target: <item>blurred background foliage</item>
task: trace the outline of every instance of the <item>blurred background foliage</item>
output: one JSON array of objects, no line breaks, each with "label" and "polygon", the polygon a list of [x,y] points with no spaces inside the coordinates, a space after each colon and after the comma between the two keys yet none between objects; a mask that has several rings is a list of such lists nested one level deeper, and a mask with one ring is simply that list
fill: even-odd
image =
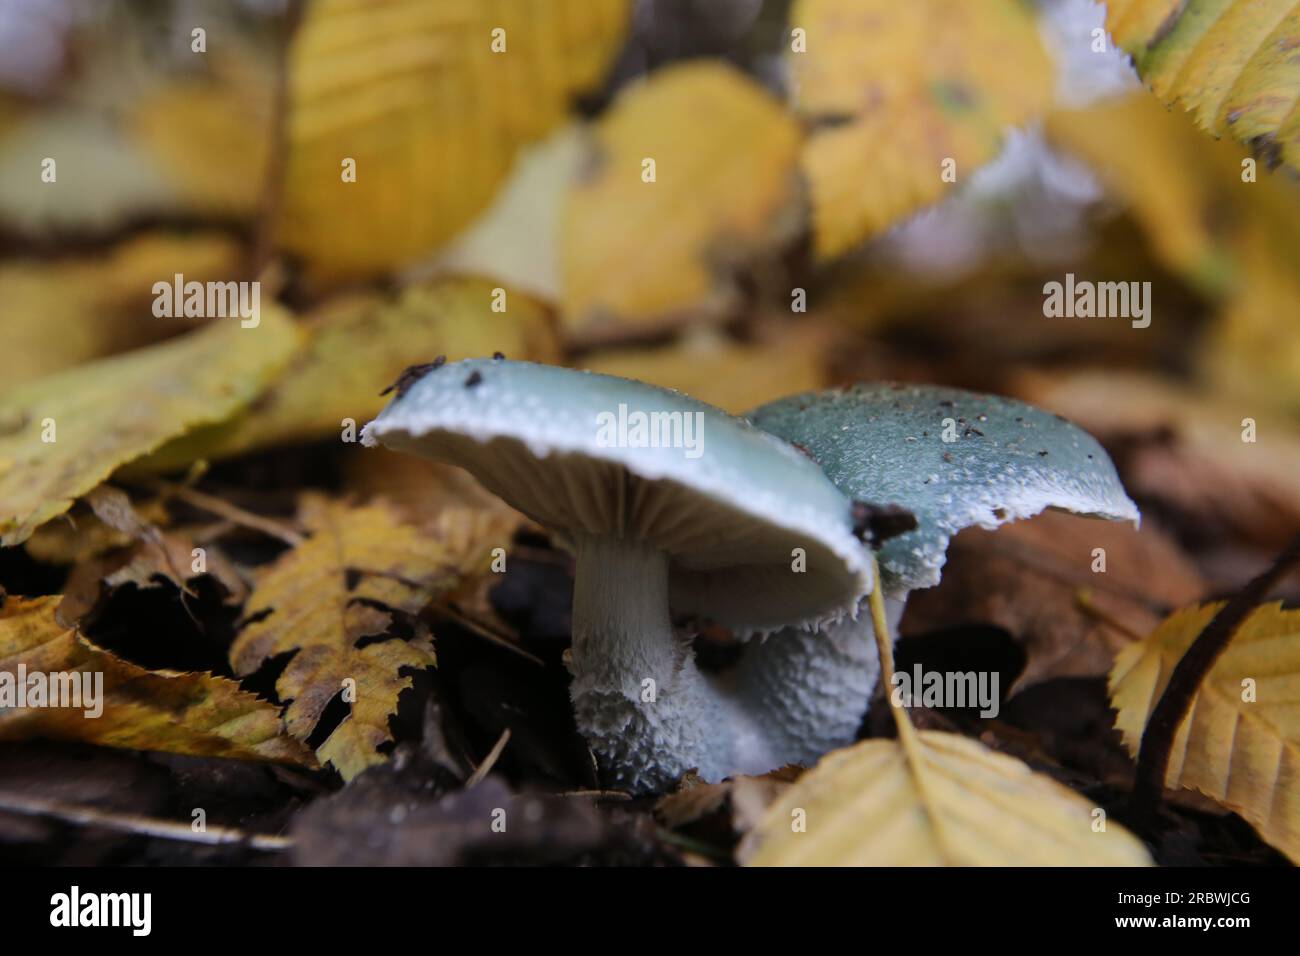
[{"label": "blurred background foliage", "polygon": [[[122,466],[138,477],[278,448],[336,442],[344,418],[363,423],[383,405],[377,392],[410,363],[500,352],[675,386],[736,413],[792,391],[878,378],[939,382],[1017,395],[1058,410],[1102,435],[1143,504],[1196,546],[1207,528],[1231,528],[1243,548],[1270,548],[1300,514],[1300,187],[1281,153],[1256,139],[1206,134],[1233,131],[1156,74],[1153,96],[1110,40],[1095,49],[1107,12],[1089,0],[990,0],[976,4],[866,0],[351,0],[133,3],[9,0],[0,18],[0,492],[33,482],[3,433],[28,420],[39,396],[108,380],[91,363],[201,331],[201,320],[155,318],[150,287],[158,280],[261,279],[264,312],[277,300],[301,334],[284,362],[250,349],[249,399],[123,438],[56,491],[67,503]],[[1094,281],[1151,281],[1152,323],[1043,317],[1043,285],[1069,273]],[[1167,63],[1144,12],[1122,2],[1120,40],[1144,62]],[[207,396],[199,369],[177,368],[158,405]],[[1,518],[9,531],[40,517],[7,500]],[[1259,445],[1239,441],[1245,417],[1259,422]],[[58,183],[40,182],[42,158],[57,158]],[[1260,155],[1255,181],[1243,181],[1243,159]],[[343,159],[356,160],[356,182],[340,177]],[[206,51],[192,51],[194,27],[206,30]],[[505,30],[505,53],[490,48],[495,28]],[[655,160],[655,182],[643,182],[644,159]]]}]

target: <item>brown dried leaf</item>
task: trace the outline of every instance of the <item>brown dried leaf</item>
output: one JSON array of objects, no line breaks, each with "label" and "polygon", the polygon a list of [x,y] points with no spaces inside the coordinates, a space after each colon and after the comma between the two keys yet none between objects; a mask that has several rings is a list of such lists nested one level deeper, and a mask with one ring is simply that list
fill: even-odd
[{"label": "brown dried leaf", "polygon": [[[1129,492],[1139,500],[1160,501],[1203,535],[1253,543],[1267,550],[1279,550],[1300,528],[1300,431],[1282,416],[1272,415],[1256,401],[1246,401],[1223,395],[1209,397],[1155,376],[1106,370],[1059,377],[1022,377],[1015,390],[1028,401],[1065,415],[1116,448]],[[1254,420],[1256,442],[1243,441],[1245,419]]]},{"label": "brown dried leaf", "polygon": [[804,771],[802,767],[788,766],[761,776],[738,776],[713,785],[691,775],[684,779],[680,789],[659,799],[655,805],[655,814],[668,828],[677,829],[729,809],[732,829],[737,836],[743,836],[758,825],[770,805],[783,794]]},{"label": "brown dried leaf", "polygon": [[[1148,523],[1140,531],[1127,524],[1099,521],[1059,512],[1047,513],[991,531],[975,528],[961,532],[951,544],[941,583],[935,588],[915,592],[910,598],[903,628],[905,633],[920,634],[963,625],[994,625],[1007,631],[1026,653],[1026,666],[1009,693],[1058,677],[1096,677],[1108,673],[1118,652],[1134,639],[1108,622],[1114,622],[1136,636],[1148,633],[1161,619],[1163,610],[1201,598],[1205,586],[1196,568],[1170,539]],[[1088,613],[1077,600],[1082,589],[1101,615]],[[1099,547],[1105,551],[1105,573],[1093,572]]]}]

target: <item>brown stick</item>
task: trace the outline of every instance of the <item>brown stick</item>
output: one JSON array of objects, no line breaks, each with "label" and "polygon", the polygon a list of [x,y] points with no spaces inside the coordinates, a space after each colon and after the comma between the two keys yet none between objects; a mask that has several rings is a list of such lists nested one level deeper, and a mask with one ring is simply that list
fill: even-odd
[{"label": "brown stick", "polygon": [[1267,596],[1272,589],[1300,559],[1300,536],[1297,536],[1266,570],[1248,583],[1220,609],[1180,659],[1150,717],[1141,740],[1134,785],[1128,805],[1130,821],[1134,826],[1144,826],[1153,820],[1161,802],[1172,746],[1178,729],[1187,716],[1194,698],[1206,676],[1243,622]]},{"label": "brown stick", "polygon": [[464,786],[466,790],[470,789],[479,784],[487,775],[495,765],[511,736],[510,728],[506,728],[499,737],[496,743],[480,765],[475,770]]},{"label": "brown stick", "polygon": [[159,481],[153,485],[163,493],[180,499],[193,506],[244,527],[249,528],[278,539],[292,547],[302,545],[306,538],[285,524],[248,511],[223,500],[185,485]]},{"label": "brown stick", "polygon": [[251,833],[233,828],[215,825],[196,832],[189,823],[158,819],[141,815],[104,810],[26,795],[0,792],[0,812],[55,819],[71,824],[103,828],[124,833],[213,846],[238,844],[265,851],[283,851],[293,846],[291,838],[279,835]]}]

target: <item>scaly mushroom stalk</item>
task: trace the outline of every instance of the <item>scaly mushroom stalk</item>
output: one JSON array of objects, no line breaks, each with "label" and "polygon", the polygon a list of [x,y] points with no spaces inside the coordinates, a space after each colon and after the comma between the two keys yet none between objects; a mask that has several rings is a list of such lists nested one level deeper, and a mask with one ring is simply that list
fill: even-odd
[{"label": "scaly mushroom stalk", "polygon": [[576,566],[572,620],[572,645],[568,665],[573,678],[570,690],[577,725],[611,782],[635,791],[663,789],[694,767],[707,779],[720,779],[732,766],[730,738],[720,732],[726,710],[720,690],[698,671],[690,645],[675,634],[669,615],[667,553],[607,536],[582,535],[576,542]]},{"label": "scaly mushroom stalk", "polygon": [[[787,628],[765,640],[754,638],[734,672],[716,676],[699,672],[688,636],[676,634],[668,615],[668,555],[606,536],[584,536],[578,540],[573,609],[573,642],[568,664],[576,722],[611,782],[637,792],[666,789],[690,769],[711,782],[740,773],[758,774],[791,763],[807,762],[854,739],[877,676],[878,666],[868,621],[845,620],[817,630]],[[902,602],[890,602],[894,629]],[[765,653],[753,652],[758,644],[770,644]]]},{"label": "scaly mushroom stalk", "polygon": [[[856,619],[849,617],[817,629],[786,628],[764,639],[749,642],[731,680],[746,712],[760,722],[768,747],[767,769],[792,764],[810,765],[825,753],[854,742],[879,676],[879,663],[874,644],[874,631],[865,600]],[[890,632],[896,634],[906,597],[885,597]]]},{"label": "scaly mushroom stalk", "polygon": [[[856,501],[899,506],[916,519],[915,529],[884,541],[880,553],[881,578],[891,633],[896,634],[909,591],[938,584],[950,537],[970,525],[990,528],[1052,508],[1095,517],[1137,521],[1139,512],[1124,491],[1109,457],[1095,439],[1064,419],[1018,401],[949,388],[881,383],[787,397],[757,409],[746,416],[760,427],[792,443],[817,461],[840,490]],[[790,742],[784,757],[805,763],[829,749],[850,742],[879,678],[873,631],[865,606],[858,615],[809,635],[791,628],[750,649],[740,667],[739,690],[744,699],[762,699],[780,694],[786,699],[770,713],[787,724],[772,731]]]}]

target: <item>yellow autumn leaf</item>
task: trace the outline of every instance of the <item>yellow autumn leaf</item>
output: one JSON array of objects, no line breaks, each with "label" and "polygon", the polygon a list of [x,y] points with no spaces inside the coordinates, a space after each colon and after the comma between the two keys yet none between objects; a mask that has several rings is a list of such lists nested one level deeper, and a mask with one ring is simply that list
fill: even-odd
[{"label": "yellow autumn leaf", "polygon": [[400,692],[413,685],[410,673],[436,664],[431,635],[416,621],[410,641],[389,634],[395,614],[410,622],[431,598],[456,586],[468,572],[485,569],[490,548],[509,545],[509,532],[498,515],[476,524],[469,516],[449,527],[430,529],[402,522],[393,508],[381,501],[357,508],[309,494],[303,501],[299,520],[313,536],[285,554],[261,574],[245,608],[247,623],[231,647],[230,660],[237,674],[251,674],[273,656],[295,652],[276,684],[279,697],[288,702],[284,720],[289,733],[304,741],[312,734],[327,705],[341,693],[351,712],[317,749],[317,755],[348,779],[386,758],[377,748],[392,740],[388,719],[396,713]]},{"label": "yellow autumn leaf", "polygon": [[1300,41],[1300,10],[1292,0],[1108,0],[1107,25],[1117,44],[1133,56],[1138,72],[1160,100],[1188,111],[1200,127],[1217,137],[1226,135],[1260,153],[1268,164],[1284,163],[1300,171],[1300,70],[1294,52]]},{"label": "yellow autumn leaf", "polygon": [[989,0],[973,5],[934,0],[797,0],[788,16],[791,29],[804,31],[806,48],[786,51],[795,108],[807,121],[820,122],[803,147],[801,163],[811,194],[815,252],[822,259],[833,257],[942,196],[952,185],[943,176],[948,160],[957,183],[996,154],[1006,128],[1032,120],[1049,106],[1056,77],[1040,41],[1031,10],[1015,0]]},{"label": "yellow autumn leaf", "polygon": [[0,351],[0,380],[7,388],[95,358],[142,345],[176,331],[175,320],[158,320],[151,315],[152,285],[180,273],[193,281],[225,280],[239,271],[241,251],[237,242],[227,236],[208,233],[183,236],[148,233],[122,242],[100,257],[61,258],[49,261],[15,261],[0,265],[0,302],[4,303],[4,349]]},{"label": "yellow autumn leaf", "polygon": [[18,98],[5,91],[0,93],[0,143],[13,125],[22,115],[24,108]]},{"label": "yellow autumn leaf", "polygon": [[1150,865],[1149,855],[1140,841],[1112,820],[1098,833],[1093,803],[1012,757],[1000,754],[969,738],[937,731],[920,731],[917,763],[898,740],[872,739],[829,754],[781,796],[740,848],[743,863],[760,866],[1109,866]]},{"label": "yellow autumn leaf", "polygon": [[[851,865],[1088,866],[1151,865],[1145,845],[1083,797],[1015,759],[958,734],[916,730],[906,709],[890,700],[898,738],[867,740],[828,754],[772,804],[762,822],[742,842],[738,855],[746,865],[847,866]],[[894,688],[893,641],[879,587],[870,594],[869,604],[882,687]]]},{"label": "yellow autumn leaf", "polygon": [[1080,109],[1054,111],[1044,124],[1050,142],[1082,159],[1097,172],[1110,194],[1128,205],[1160,259],[1210,293],[1222,293],[1233,278],[1233,266],[1220,237],[1214,230],[1213,208],[1256,186],[1241,183],[1232,150],[1195,151],[1197,132],[1180,117],[1171,114],[1146,94],[1138,90],[1136,94],[1114,98]]},{"label": "yellow autumn leaf", "polygon": [[1233,394],[1248,396],[1252,404],[1276,409],[1292,417],[1300,412],[1300,330],[1295,327],[1295,318],[1300,315],[1300,237],[1280,255],[1270,237],[1259,230],[1239,237],[1233,245],[1240,258],[1249,262],[1247,274],[1209,332],[1200,362],[1210,378]]},{"label": "yellow autumn leaf", "polygon": [[242,217],[254,213],[266,187],[268,162],[274,137],[273,124],[274,77],[271,70],[248,58],[216,55],[211,62],[211,73],[203,78],[167,83],[133,100],[128,120],[135,143],[160,167],[188,210],[214,215]]},{"label": "yellow autumn leaf", "polygon": [[132,471],[160,471],[181,468],[200,458],[224,458],[281,443],[309,441],[342,434],[347,418],[355,422],[355,432],[389,401],[379,393],[408,366],[445,354],[449,360],[489,356],[498,350],[513,359],[554,361],[558,350],[548,313],[534,298],[504,289],[503,311],[493,310],[495,284],[474,278],[446,278],[406,289],[395,301],[364,294],[333,299],[305,323],[308,341],[273,388],[245,410],[213,426],[197,429],[169,444],[135,466]]},{"label": "yellow autumn leaf", "polygon": [[735,298],[728,271],[778,247],[797,224],[796,164],[799,127],[765,91],[733,68],[720,63],[699,61],[662,69],[622,94],[593,128],[589,169],[571,189],[561,224],[565,323],[573,330],[598,337],[619,326],[687,315],[687,310],[718,311]]},{"label": "yellow autumn leaf", "polygon": [[[277,707],[240,688],[236,682],[207,673],[146,670],[90,643],[78,631],[58,625],[55,615],[60,596],[27,599],[10,596],[0,608],[0,742],[47,738],[78,741],[99,745],[194,755],[283,762],[312,768],[317,764],[309,750],[283,732]],[[79,706],[50,706],[53,697],[47,691],[44,706],[34,706],[33,694],[39,685],[50,691],[57,676],[60,703],[78,702]],[[90,695],[70,696],[74,685]]]},{"label": "yellow autumn leaf", "polygon": [[[1259,607],[1243,622],[1198,689],[1188,716],[1176,731],[1164,785],[1198,790],[1246,819],[1265,841],[1300,863],[1300,709],[1296,707],[1300,682],[1300,611],[1286,611],[1277,603]],[[1170,616],[1146,640],[1124,649],[1117,658],[1109,679],[1111,701],[1118,713],[1116,724],[1130,753],[1136,757],[1147,722],[1175,666],[1223,604],[1215,603],[1181,609]]]},{"label": "yellow autumn leaf", "polygon": [[94,487],[118,468],[191,428],[223,419],[252,400],[284,365],[300,343],[298,329],[278,307],[264,303],[257,327],[244,328],[238,319],[215,319],[203,328],[155,346],[104,359],[24,384],[0,394],[0,547],[22,543],[41,523],[66,511],[77,497]]},{"label": "yellow autumn leaf", "polygon": [[[452,237],[488,204],[512,164],[518,147],[545,134],[562,119],[573,96],[598,82],[622,42],[631,9],[628,0],[499,0],[491,4],[468,0],[434,3],[406,0],[320,0],[309,7],[290,51],[288,143],[280,237],[287,248],[303,256],[315,274],[332,280],[385,273],[431,250]],[[355,181],[343,181],[348,160],[355,164]]]},{"label": "yellow autumn leaf", "polygon": [[599,351],[586,356],[580,363],[583,368],[675,389],[736,414],[783,396],[818,389],[827,384],[823,360],[829,336],[816,326],[785,328],[758,342],[736,343],[708,333],[688,336],[685,341],[662,347]]},{"label": "yellow autumn leaf", "polygon": [[1170,111],[1142,91],[1134,95],[1051,115],[1045,125],[1052,143],[1086,160],[1098,173],[1111,195],[1126,203],[1159,258],[1218,303],[1219,312],[1204,334],[1200,366],[1217,384],[1260,405],[1294,413],[1300,406],[1300,336],[1277,318],[1300,311],[1300,189],[1289,177],[1255,177],[1242,167],[1246,149],[1237,143],[1208,141],[1185,116]]}]

